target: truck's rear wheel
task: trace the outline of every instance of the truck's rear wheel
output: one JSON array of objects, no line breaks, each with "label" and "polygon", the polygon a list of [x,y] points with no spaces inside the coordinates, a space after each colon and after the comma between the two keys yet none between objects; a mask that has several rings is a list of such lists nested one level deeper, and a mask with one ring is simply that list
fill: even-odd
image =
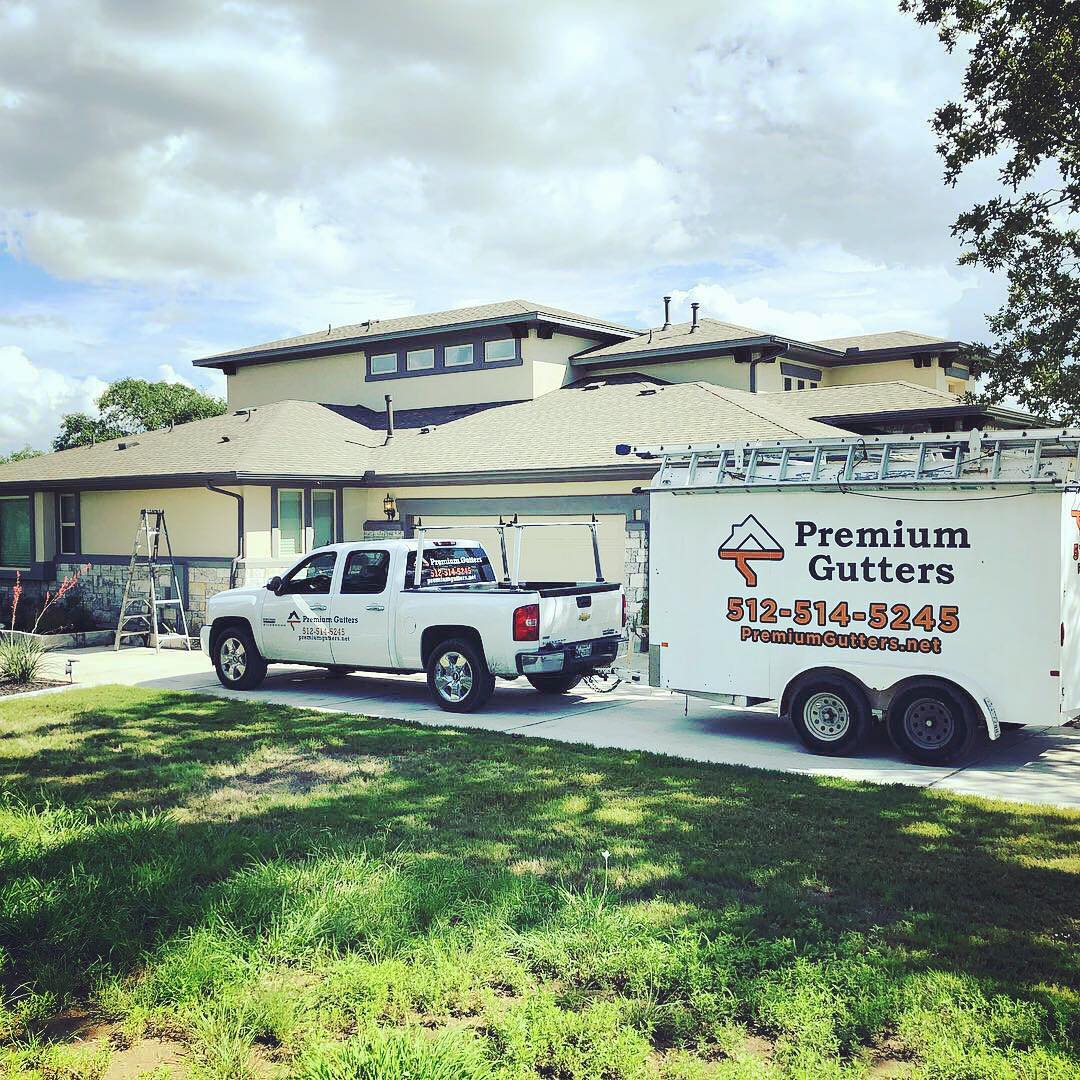
[{"label": "truck's rear wheel", "polygon": [[914,685],[898,693],[890,704],[886,718],[888,733],[895,746],[910,759],[925,765],[949,764],[964,756],[970,749],[978,731],[975,719],[960,696],[941,683],[927,682]]},{"label": "truck's rear wheel", "polygon": [[851,754],[857,749],[867,730],[870,716],[869,704],[864,693],[850,681],[836,676],[823,675],[803,682],[791,698],[790,717],[796,732],[805,746],[815,753],[836,756]]},{"label": "truck's rear wheel", "polygon": [[442,641],[432,652],[427,663],[427,680],[430,692],[442,709],[455,712],[471,712],[483,706],[494,693],[495,678],[488,669],[482,653],[469,641],[461,638]]},{"label": "truck's rear wheel", "polygon": [[556,695],[566,693],[573,689],[582,681],[583,675],[579,673],[553,673],[545,674],[526,675],[526,679],[539,693],[547,695]]},{"label": "truck's rear wheel", "polygon": [[212,657],[219,681],[226,689],[249,690],[258,687],[266,676],[267,663],[259,652],[250,630],[245,627],[228,627],[216,636],[212,650]]}]

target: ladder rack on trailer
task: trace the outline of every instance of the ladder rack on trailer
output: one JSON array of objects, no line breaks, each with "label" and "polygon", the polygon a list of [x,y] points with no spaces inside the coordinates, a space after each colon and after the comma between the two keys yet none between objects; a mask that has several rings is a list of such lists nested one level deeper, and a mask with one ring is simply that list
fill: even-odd
[{"label": "ladder rack on trailer", "polygon": [[647,447],[619,445],[617,454],[659,460],[659,469],[648,491],[711,492],[727,490],[807,488],[830,489],[864,486],[965,488],[988,484],[1039,487],[1060,485],[1080,475],[1080,429],[1049,429],[1032,431],[944,433],[698,444],[669,444]]}]

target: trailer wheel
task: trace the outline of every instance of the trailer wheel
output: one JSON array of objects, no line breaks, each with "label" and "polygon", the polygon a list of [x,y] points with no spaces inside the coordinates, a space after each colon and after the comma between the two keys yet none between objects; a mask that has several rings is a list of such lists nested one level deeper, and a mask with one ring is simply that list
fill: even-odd
[{"label": "trailer wheel", "polygon": [[440,642],[432,651],[427,663],[427,680],[429,689],[437,704],[445,710],[455,712],[472,712],[486,704],[494,692],[495,678],[490,672],[482,652],[471,642],[461,637]]},{"label": "trailer wheel", "polygon": [[815,753],[841,757],[853,753],[862,741],[869,723],[870,714],[869,705],[864,693],[850,681],[838,676],[824,674],[801,683],[791,698],[790,717],[796,732],[805,746]]},{"label": "trailer wheel", "polygon": [[908,687],[895,696],[887,711],[886,724],[891,741],[908,758],[924,765],[948,764],[964,756],[970,748],[978,732],[977,724],[961,696],[942,682],[923,682]]}]

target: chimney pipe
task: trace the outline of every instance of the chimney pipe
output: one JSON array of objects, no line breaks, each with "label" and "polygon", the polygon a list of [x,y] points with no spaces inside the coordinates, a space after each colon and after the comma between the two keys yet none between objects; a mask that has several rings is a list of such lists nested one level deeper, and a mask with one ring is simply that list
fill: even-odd
[{"label": "chimney pipe", "polygon": [[690,328],[690,332],[693,332],[697,330],[699,326],[698,310],[700,306],[700,302],[691,302],[692,319],[692,323]]},{"label": "chimney pipe", "polygon": [[672,298],[669,294],[663,297],[664,305],[664,321],[662,329],[666,330],[670,328],[670,303]]},{"label": "chimney pipe", "polygon": [[393,400],[391,395],[385,394],[386,420],[386,436],[384,442],[385,446],[394,436],[394,419]]}]

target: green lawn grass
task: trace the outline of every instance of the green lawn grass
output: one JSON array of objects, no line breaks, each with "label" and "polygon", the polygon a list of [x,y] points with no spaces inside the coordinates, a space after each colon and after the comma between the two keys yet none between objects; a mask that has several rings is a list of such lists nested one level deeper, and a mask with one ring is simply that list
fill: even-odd
[{"label": "green lawn grass", "polygon": [[[697,764],[657,756],[175,694],[105,688],[0,702],[0,1066],[14,1076],[94,1080],[123,1041],[165,1035],[185,1046],[185,1068],[203,1077],[290,1076],[400,1080],[556,1078],[992,1077],[1076,1077],[1080,1055],[1080,816],[1063,810],[981,801],[930,791]],[[64,1045],[50,1019],[75,1007],[118,1022],[111,1044]]]}]

